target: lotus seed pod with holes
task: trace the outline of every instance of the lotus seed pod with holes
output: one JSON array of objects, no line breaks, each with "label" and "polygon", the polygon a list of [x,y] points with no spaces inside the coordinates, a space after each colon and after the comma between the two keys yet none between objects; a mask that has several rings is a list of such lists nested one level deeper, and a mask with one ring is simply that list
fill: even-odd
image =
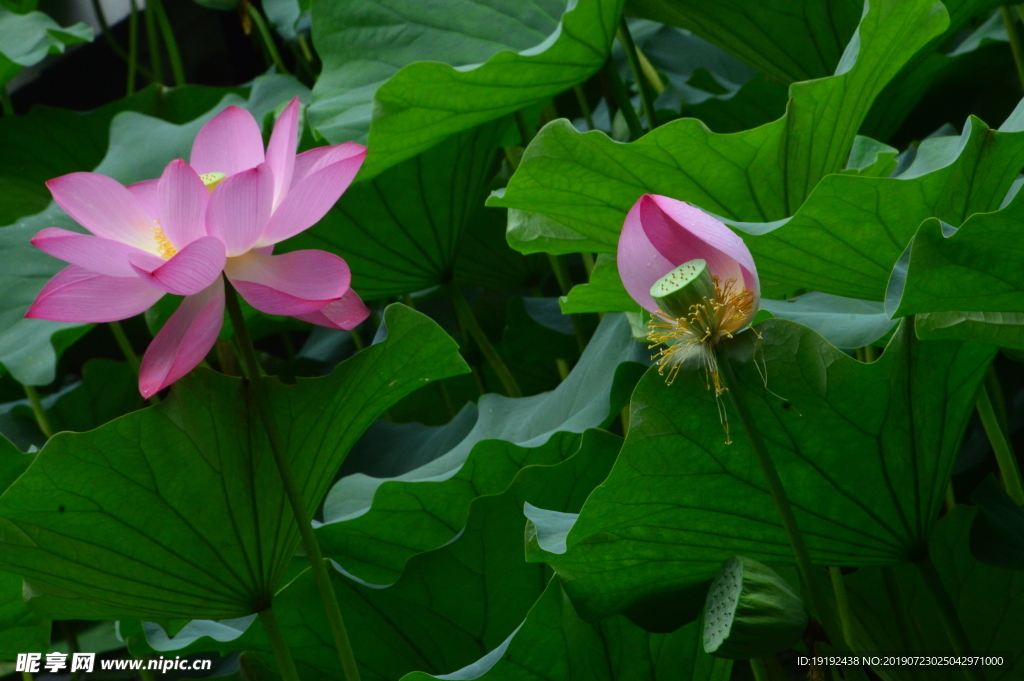
[{"label": "lotus seed pod with holes", "polygon": [[716,656],[733,659],[749,659],[769,656],[790,648],[798,642],[808,625],[809,617],[801,598],[782,577],[768,567],[749,558],[736,556],[725,562],[717,574],[708,593],[704,615],[703,643],[705,652]]},{"label": "lotus seed pod with holes", "polygon": [[715,299],[715,288],[713,278],[705,260],[697,259],[686,262],[659,279],[652,287],[650,293],[662,311],[675,318],[686,318],[690,315],[692,305],[705,304],[705,299]]}]

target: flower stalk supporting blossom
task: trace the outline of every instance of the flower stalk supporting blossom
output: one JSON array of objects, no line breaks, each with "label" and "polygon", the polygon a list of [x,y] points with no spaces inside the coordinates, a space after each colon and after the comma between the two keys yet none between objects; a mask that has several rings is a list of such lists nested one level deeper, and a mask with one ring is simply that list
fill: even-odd
[{"label": "flower stalk supporting blossom", "polygon": [[267,608],[257,613],[266,634],[272,650],[278,663],[279,671],[283,681],[301,681],[282,631],[272,608]]},{"label": "flower stalk supporting blossom", "polygon": [[[342,615],[321,550],[309,517],[304,508],[302,496],[295,478],[284,442],[273,414],[261,369],[242,313],[237,294],[230,281],[225,276],[226,308],[235,332],[245,380],[250,392],[250,396],[265,430],[281,479],[288,501],[299,529],[304,550],[309,561],[316,584],[325,608],[346,681],[359,681],[360,676]],[[260,613],[261,618],[268,610]]]},{"label": "flower stalk supporting blossom", "polygon": [[[808,593],[812,609],[825,628],[836,651],[847,650],[844,635],[827,596],[823,572],[815,568],[795,518],[792,506],[771,456],[743,396],[728,353],[723,350],[720,342],[748,329],[760,304],[759,280],[752,256],[744,241],[720,221],[689,204],[661,196],[647,195],[640,198],[627,215],[618,246],[617,264],[623,284],[635,301],[652,314],[648,332],[652,347],[663,346],[654,358],[670,386],[681,371],[704,371],[708,389],[713,390],[729,444],[724,397],[730,402],[748,439],[794,553],[800,577]],[[851,678],[864,678],[861,669],[850,669]]]}]

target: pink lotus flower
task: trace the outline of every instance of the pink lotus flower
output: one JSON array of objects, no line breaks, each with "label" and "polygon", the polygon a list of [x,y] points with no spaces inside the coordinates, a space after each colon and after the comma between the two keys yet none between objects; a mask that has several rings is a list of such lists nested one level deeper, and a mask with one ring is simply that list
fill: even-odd
[{"label": "pink lotus flower", "polygon": [[230,106],[202,127],[193,144],[190,164],[172,160],[160,178],[124,187],[111,178],[95,173],[71,173],[46,183],[57,203],[92,235],[55,228],[42,229],[31,242],[46,253],[71,263],[44,286],[25,316],[64,322],[105,322],[121,320],[142,313],[167,293],[186,297],[147,349],[140,368],[139,391],[147,398],[194,369],[214,345],[222,325],[225,300],[222,272],[249,304],[268,314],[287,315],[330,328],[352,329],[370,314],[350,285],[351,272],[341,257],[313,249],[272,256],[273,245],[313,226],[330,209],[353,180],[365,157],[366,148],[354,143],[318,148],[296,155],[299,106],[297,98],[286,107],[276,123],[265,153],[259,125],[246,110]]},{"label": "pink lotus flower", "polygon": [[618,245],[617,262],[621,279],[632,298],[652,315],[648,336],[654,345],[666,346],[655,356],[661,372],[669,368],[668,383],[672,382],[682,367],[692,362],[705,370],[719,395],[723,389],[719,381],[714,347],[721,339],[729,337],[749,326],[759,306],[760,294],[758,275],[750,252],[743,240],[717,219],[686,203],[666,197],[648,194],[641,197],[627,215]]}]

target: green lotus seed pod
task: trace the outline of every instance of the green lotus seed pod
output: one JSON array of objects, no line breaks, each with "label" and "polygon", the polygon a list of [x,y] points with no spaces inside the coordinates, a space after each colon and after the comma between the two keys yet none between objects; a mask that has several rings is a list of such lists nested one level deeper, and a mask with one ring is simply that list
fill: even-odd
[{"label": "green lotus seed pod", "polygon": [[703,642],[706,653],[730,659],[751,659],[773,655],[789,648],[797,643],[808,626],[809,618],[801,598],[782,577],[765,565],[746,557],[736,556],[725,562],[717,574],[708,593],[704,614]]},{"label": "green lotus seed pod", "polygon": [[705,299],[714,299],[715,289],[712,276],[705,260],[697,259],[682,264],[657,281],[652,287],[650,292],[662,311],[676,318],[686,318],[691,314],[691,306],[698,304],[705,304]]}]

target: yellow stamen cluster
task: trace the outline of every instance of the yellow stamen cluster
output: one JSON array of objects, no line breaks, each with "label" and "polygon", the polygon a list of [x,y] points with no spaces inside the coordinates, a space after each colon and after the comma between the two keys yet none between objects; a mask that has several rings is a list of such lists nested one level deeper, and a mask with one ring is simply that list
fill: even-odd
[{"label": "yellow stamen cluster", "polygon": [[660,310],[653,315],[649,324],[648,338],[651,342],[650,349],[663,346],[652,358],[659,366],[659,373],[663,375],[668,371],[666,383],[672,385],[683,365],[692,364],[704,369],[708,389],[714,388],[721,421],[726,432],[727,444],[731,442],[725,410],[720,398],[726,389],[721,382],[714,347],[723,338],[730,338],[749,324],[754,312],[754,297],[753,292],[740,286],[734,278],[723,282],[714,276],[715,298],[704,298],[702,303],[691,305],[688,317],[674,319]]},{"label": "yellow stamen cluster", "polygon": [[160,227],[154,227],[154,238],[158,246],[158,254],[165,259],[169,259],[178,253]]}]

